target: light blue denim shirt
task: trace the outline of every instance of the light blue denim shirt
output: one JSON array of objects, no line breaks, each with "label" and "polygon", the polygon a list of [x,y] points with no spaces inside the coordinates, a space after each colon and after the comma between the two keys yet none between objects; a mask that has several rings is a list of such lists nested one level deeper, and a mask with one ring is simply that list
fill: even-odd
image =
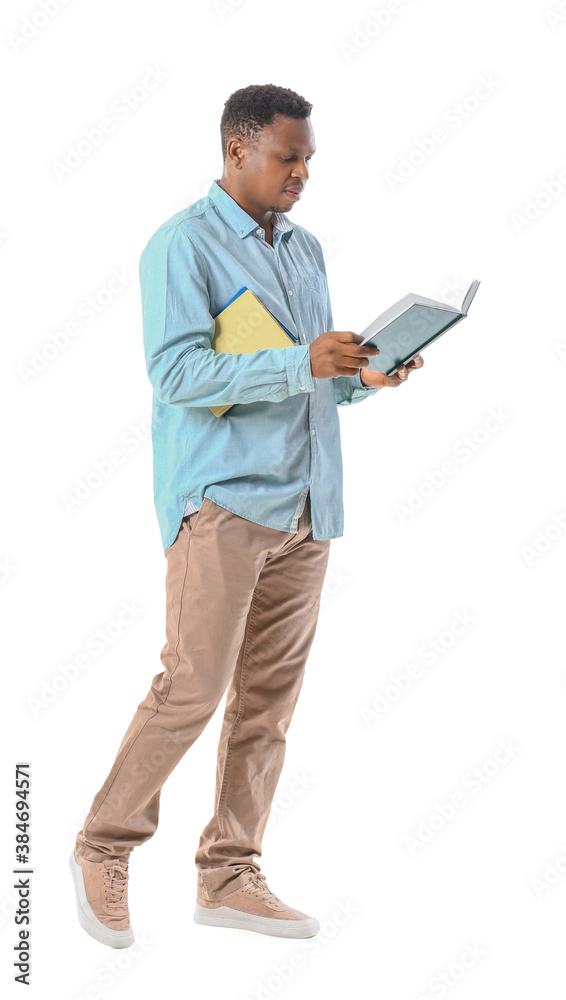
[{"label": "light blue denim shirt", "polygon": [[[171,217],[156,230],[142,251],[139,268],[146,367],[153,390],[152,423],[154,499],[164,550],[175,541],[184,514],[199,509],[204,497],[258,524],[295,533],[310,489],[313,539],[341,537],[344,527],[342,462],[338,406],[356,403],[380,390],[363,386],[359,375],[320,379],[312,376],[308,346],[323,332],[334,329],[322,245],[307,229],[289,222],[284,213],[273,213],[273,248],[265,239],[263,230],[214,179],[207,195]],[[244,285],[250,289],[297,340],[287,347],[258,350],[250,354],[216,354],[211,347],[216,315]],[[209,409],[210,405],[235,404],[218,419]]]}]

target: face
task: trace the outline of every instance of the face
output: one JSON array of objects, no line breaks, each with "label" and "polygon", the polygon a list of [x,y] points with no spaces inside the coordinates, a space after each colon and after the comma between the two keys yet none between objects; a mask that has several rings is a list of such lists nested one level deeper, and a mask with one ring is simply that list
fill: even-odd
[{"label": "face", "polygon": [[[310,161],[315,152],[314,133],[309,119],[295,119],[276,114],[272,124],[262,129],[257,146],[253,147],[236,140],[229,143],[228,162],[233,169],[231,175],[237,183],[239,193],[247,205],[259,212],[289,212],[300,196],[308,180]],[[294,187],[298,193],[297,197],[286,191]]]}]

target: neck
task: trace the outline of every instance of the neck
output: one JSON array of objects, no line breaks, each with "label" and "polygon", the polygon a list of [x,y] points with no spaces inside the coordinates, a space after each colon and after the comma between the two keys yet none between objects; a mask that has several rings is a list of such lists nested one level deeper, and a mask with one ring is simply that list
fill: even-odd
[{"label": "neck", "polygon": [[223,175],[219,182],[219,186],[230,195],[239,206],[265,230],[266,236],[271,238],[272,230],[272,210],[258,208],[258,205],[252,205],[247,198],[241,191],[238,185],[230,181],[227,177]]}]

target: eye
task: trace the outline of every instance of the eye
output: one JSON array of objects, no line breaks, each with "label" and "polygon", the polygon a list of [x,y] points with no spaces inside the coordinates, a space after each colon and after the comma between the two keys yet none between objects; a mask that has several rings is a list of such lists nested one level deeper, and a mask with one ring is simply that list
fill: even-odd
[{"label": "eye", "polygon": [[293,158],[285,158],[281,157],[281,158],[284,162],[288,162]]}]

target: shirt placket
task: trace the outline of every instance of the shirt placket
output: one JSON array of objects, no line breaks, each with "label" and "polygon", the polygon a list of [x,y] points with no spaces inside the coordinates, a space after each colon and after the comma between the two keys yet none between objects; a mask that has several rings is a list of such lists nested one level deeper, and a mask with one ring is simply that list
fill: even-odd
[{"label": "shirt placket", "polygon": [[[309,394],[307,414],[309,454],[307,485],[300,493],[289,530],[296,532],[298,528],[298,522],[304,508],[309,489],[312,484],[312,454],[315,441],[315,430],[312,425],[311,412],[311,394]],[[299,341],[305,345],[309,342],[302,336],[300,326],[297,322],[291,304],[292,290],[287,288],[287,282],[281,266],[279,255],[275,247],[265,240],[264,231],[260,228],[253,234],[267,247],[274,253],[281,282],[286,298],[288,309],[292,316],[298,331]],[[282,231],[278,231],[273,227],[274,243],[279,244],[283,236]]]}]

